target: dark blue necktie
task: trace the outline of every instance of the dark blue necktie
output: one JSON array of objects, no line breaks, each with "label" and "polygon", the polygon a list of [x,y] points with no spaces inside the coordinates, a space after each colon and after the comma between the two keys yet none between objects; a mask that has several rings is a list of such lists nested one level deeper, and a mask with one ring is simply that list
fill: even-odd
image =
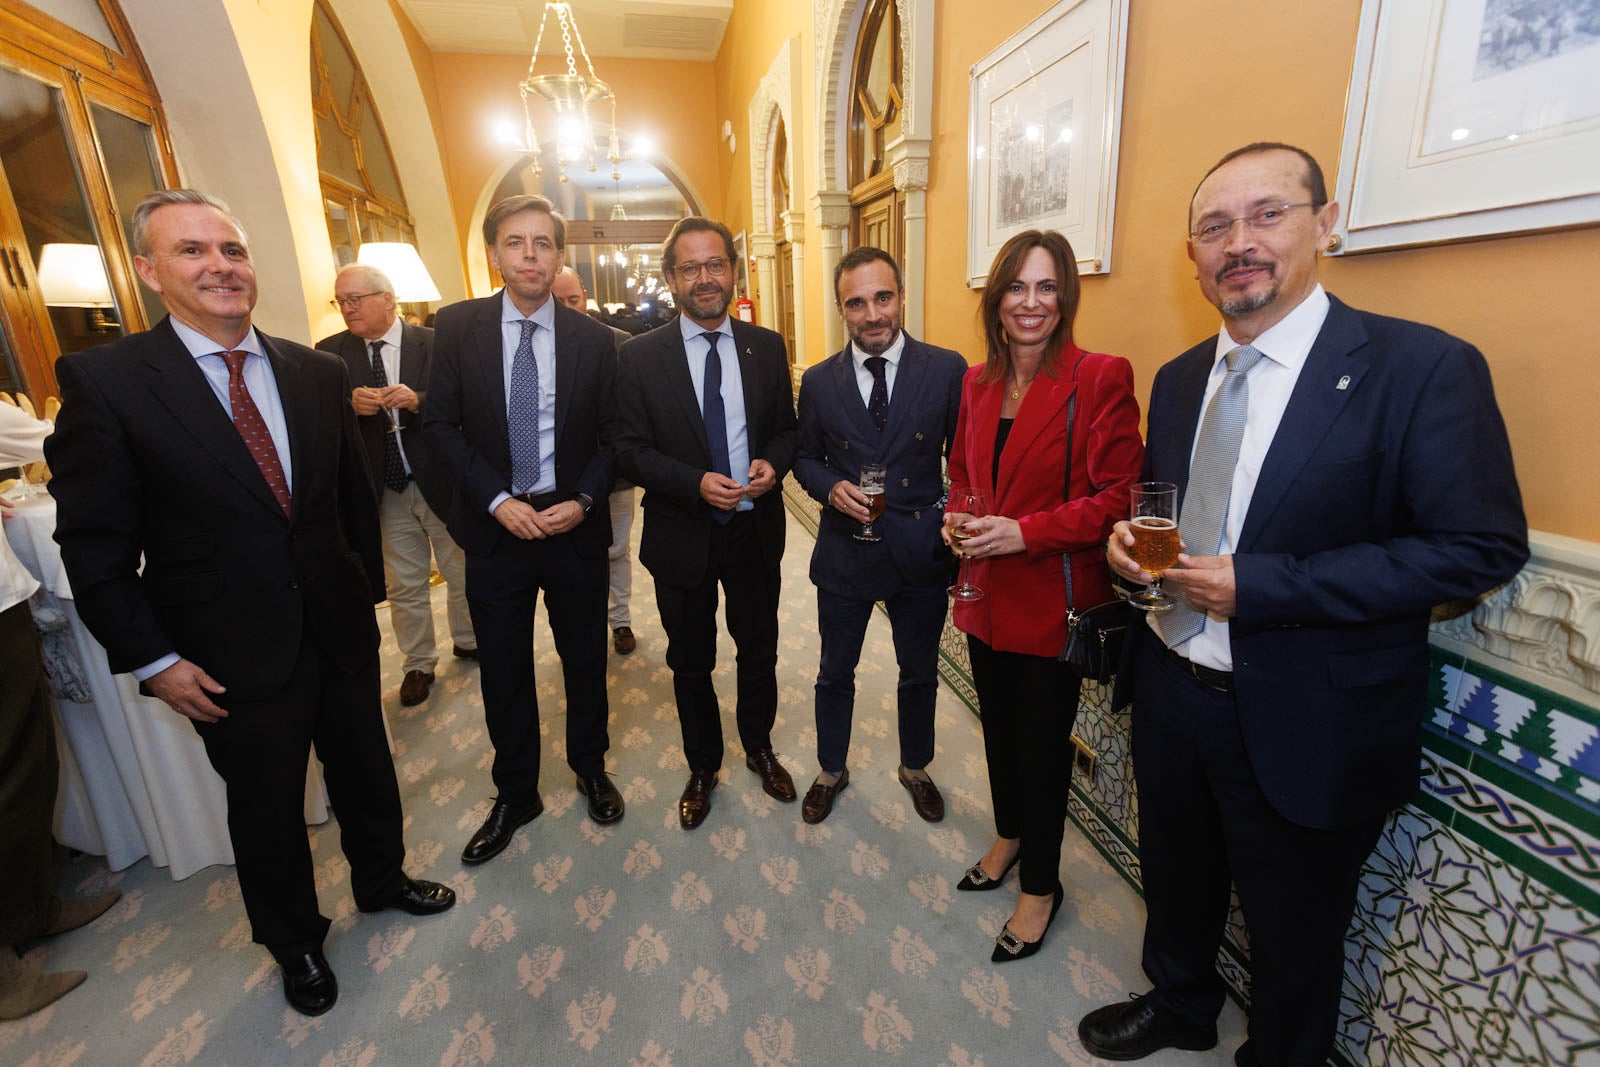
[{"label": "dark blue necktie", "polygon": [[[731,478],[731,463],[729,452],[725,407],[721,393],[722,373],[718,351],[719,333],[707,332],[702,335],[708,345],[703,377],[703,395],[702,412],[710,454],[712,470]],[[712,516],[717,522],[725,524],[731,520],[733,512],[712,508]]]},{"label": "dark blue necktie", "polygon": [[525,319],[520,323],[521,337],[513,358],[507,414],[513,488],[520,492],[531,491],[539,479],[541,471],[539,432],[540,389],[538,368],[532,342],[536,323]]},{"label": "dark blue necktie", "polygon": [[870,356],[864,362],[873,377],[873,384],[868,405],[868,412],[877,430],[881,432],[886,426],[889,400],[886,379],[886,358],[882,356]]},{"label": "dark blue necktie", "polygon": [[[398,436],[398,412],[384,411],[379,413],[389,423],[384,437],[384,485],[396,493],[404,492],[407,482],[407,475],[401,454]],[[382,339],[370,342],[371,370],[375,386],[381,390],[389,385],[382,357]]]}]

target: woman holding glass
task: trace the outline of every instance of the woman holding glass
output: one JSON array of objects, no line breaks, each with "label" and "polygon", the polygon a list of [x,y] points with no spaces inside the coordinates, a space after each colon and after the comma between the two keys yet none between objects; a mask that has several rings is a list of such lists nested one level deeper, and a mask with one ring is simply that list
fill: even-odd
[{"label": "woman holding glass", "polygon": [[[1113,524],[1128,514],[1130,488],[1139,476],[1143,452],[1131,365],[1120,357],[1085,352],[1071,340],[1080,289],[1074,254],[1067,240],[1056,232],[1025,231],[1005,242],[992,265],[979,309],[988,357],[966,374],[949,466],[952,490],[943,536],[966,561],[967,579],[982,595],[955,601],[954,622],[966,635],[979,705],[998,837],[957,886],[966,891],[997,889],[1012,866],[1021,863],[1019,900],[991,955],[995,963],[1024,958],[1036,952],[1064,897],[1058,874],[1072,756],[1070,739],[1081,679],[1058,659],[1067,637],[1064,553],[1070,560],[1073,607],[1080,611],[1113,598],[1103,545]],[[959,511],[962,497],[985,501],[988,507]]]}]

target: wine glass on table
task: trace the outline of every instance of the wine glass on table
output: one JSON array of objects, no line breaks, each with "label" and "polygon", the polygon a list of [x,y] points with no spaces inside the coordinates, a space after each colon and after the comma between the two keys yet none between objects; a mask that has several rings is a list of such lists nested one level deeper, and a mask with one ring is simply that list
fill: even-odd
[{"label": "wine glass on table", "polygon": [[883,515],[885,507],[885,495],[886,467],[882,464],[866,464],[862,466],[858,486],[867,499],[868,518],[859,531],[853,535],[856,540],[866,542],[878,542],[882,540],[875,532],[874,522]]},{"label": "wine glass on table", "polygon": [[1171,610],[1177,603],[1161,591],[1161,573],[1176,564],[1181,548],[1181,539],[1177,519],[1177,486],[1168,482],[1140,482],[1133,485],[1130,506],[1130,531],[1135,542],[1126,550],[1129,557],[1153,578],[1148,587],[1131,595],[1128,600],[1137,608],[1157,613]]},{"label": "wine glass on table", "polygon": [[951,597],[958,602],[974,602],[985,596],[983,590],[971,582],[968,574],[969,562],[964,550],[964,543],[978,532],[967,525],[970,520],[987,516],[989,512],[987,501],[983,492],[975,487],[953,487],[947,507],[948,526],[953,549],[961,558],[958,583],[948,589]]}]

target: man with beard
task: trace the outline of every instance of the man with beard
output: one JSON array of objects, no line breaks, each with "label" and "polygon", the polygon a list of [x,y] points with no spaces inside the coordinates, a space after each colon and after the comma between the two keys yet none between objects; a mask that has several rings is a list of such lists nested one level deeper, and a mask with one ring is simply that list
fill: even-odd
[{"label": "man with beard", "polygon": [[794,784],[772,748],[770,733],[776,714],[777,611],[786,520],[778,485],[794,460],[795,420],[787,356],[779,334],[728,317],[736,267],[733,237],[724,224],[698,216],[677,221],[662,248],[662,272],[680,311],[679,318],[624,344],[618,366],[616,456],[623,475],[645,489],[641,561],[655,579],[658,611],[669,642],[667,651],[690,776],[679,802],[679,821],[686,830],[700,825],[708,812],[724,753],[719,707],[711,678],[716,658],[718,585],[726,596],[726,623],[737,648],[737,723],[748,766],[775,800],[794,801]]},{"label": "man with beard", "polygon": [[[814,700],[820,773],[802,802],[802,820],[815,824],[826,818],[849,779],[846,763],[855,694],[855,673],[874,602],[885,602],[899,665],[898,726],[901,754],[898,776],[919,816],[932,823],[944,818],[944,800],[925,769],[933,756],[938,647],[946,615],[951,558],[941,539],[943,470],[955,429],[966,361],[956,352],[914,341],[901,328],[903,289],[897,264],[886,251],[864,246],[845,254],[834,271],[836,302],[851,342],[844,350],[804,372],[800,393],[795,476],[807,493],[824,505],[809,571],[817,590],[821,655]],[[879,463],[887,469],[883,513],[873,521],[879,540],[865,543],[857,537],[869,515],[867,498],[859,487],[862,464]]]},{"label": "man with beard", "polygon": [[[1105,1059],[1134,1060],[1162,1048],[1210,1049],[1225,992],[1215,963],[1234,884],[1248,929],[1252,970],[1249,1036],[1235,1058],[1242,1067],[1309,1067],[1326,1063],[1334,1042],[1349,926],[1361,870],[1389,814],[1417,791],[1422,718],[1427,708],[1429,614],[1433,605],[1481,593],[1511,578],[1528,558],[1526,527],[1505,429],[1483,357],[1468,344],[1434,329],[1353,309],[1326,294],[1317,279],[1317,258],[1339,216],[1314,159],[1298,147],[1262,142],[1229,153],[1204,177],[1191,200],[1188,250],[1203,294],[1223,315],[1221,331],[1162,368],[1153,382],[1143,477],[1178,484],[1183,555],[1162,576],[1180,603],[1130,637],[1114,705],[1133,695],[1132,754],[1138,788],[1140,853],[1147,917],[1142,963],[1153,992],[1091,1012],[1079,1025],[1084,1048]],[[1108,562],[1128,580],[1151,580],[1129,557],[1130,525],[1124,520],[1109,537]]]}]

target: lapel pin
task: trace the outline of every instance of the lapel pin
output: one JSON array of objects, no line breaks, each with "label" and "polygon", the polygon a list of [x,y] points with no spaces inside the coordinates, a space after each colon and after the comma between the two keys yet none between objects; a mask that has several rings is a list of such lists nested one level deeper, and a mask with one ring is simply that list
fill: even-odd
[{"label": "lapel pin", "polygon": [[1346,390],[1350,384],[1351,380],[1350,375],[1344,375],[1339,380],[1336,387],[1337,390]]}]

